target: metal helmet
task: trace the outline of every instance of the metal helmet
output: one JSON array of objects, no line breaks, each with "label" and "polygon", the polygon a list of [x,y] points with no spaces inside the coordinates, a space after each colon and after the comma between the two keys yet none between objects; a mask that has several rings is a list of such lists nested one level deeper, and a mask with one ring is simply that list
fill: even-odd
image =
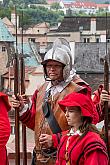
[{"label": "metal helmet", "polygon": [[50,60],[53,60],[61,63],[64,64],[63,75],[64,80],[67,80],[70,75],[70,70],[72,69],[71,60],[71,52],[68,46],[62,43],[60,39],[57,39],[53,44],[52,48],[46,53],[43,61],[41,64],[42,64],[44,68],[44,72],[47,79],[46,67],[45,69],[45,67],[46,63]]}]

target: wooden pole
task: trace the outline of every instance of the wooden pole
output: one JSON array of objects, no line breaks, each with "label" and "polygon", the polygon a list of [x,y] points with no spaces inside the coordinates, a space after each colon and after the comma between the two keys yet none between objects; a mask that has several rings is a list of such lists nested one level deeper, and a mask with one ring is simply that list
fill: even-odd
[{"label": "wooden pole", "polygon": [[[17,99],[17,95],[19,92],[19,86],[18,88],[19,82],[19,63],[18,58],[17,43],[17,15],[16,6],[15,9],[15,14],[16,28],[16,47],[15,51],[14,66],[14,93]],[[15,159],[16,165],[20,165],[20,141],[19,126],[19,109],[17,108],[15,108],[15,149],[16,155]]]},{"label": "wooden pole", "polygon": [[[25,66],[23,56],[23,10],[22,12],[22,37],[21,41],[22,45],[22,52],[20,58],[20,73],[21,85],[21,89],[20,92],[21,90],[21,95],[25,94]],[[22,143],[23,157],[23,165],[27,165],[27,150],[26,135],[26,127],[23,123],[22,126]]]},{"label": "wooden pole", "polygon": [[[108,58],[109,53],[108,55],[107,40],[108,29],[107,20],[107,12],[106,15],[106,53],[104,61],[104,88],[109,94],[109,56]],[[109,140],[108,137],[109,139],[108,134],[108,127],[109,123],[108,114],[109,116],[108,112],[109,114],[108,109],[108,104],[107,100],[104,104],[104,129],[105,141],[106,143],[109,156],[110,156],[109,149]]]}]

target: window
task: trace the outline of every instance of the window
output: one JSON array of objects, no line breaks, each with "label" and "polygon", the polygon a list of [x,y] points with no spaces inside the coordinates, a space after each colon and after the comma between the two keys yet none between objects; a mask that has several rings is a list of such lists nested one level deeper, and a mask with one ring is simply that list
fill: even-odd
[{"label": "window", "polygon": [[86,38],[84,38],[84,43],[86,43]]},{"label": "window", "polygon": [[110,39],[107,39],[107,42],[110,43]]},{"label": "window", "polygon": [[2,47],[2,52],[5,52],[6,51],[6,47]]},{"label": "window", "polygon": [[15,125],[11,126],[11,134],[14,135],[15,133],[15,126],[13,126]]},{"label": "window", "polygon": [[87,43],[91,42],[90,41],[90,38],[87,38]]},{"label": "window", "polygon": [[29,38],[29,41],[34,42],[35,42],[35,38]]},{"label": "window", "polygon": [[99,38],[96,38],[96,43],[99,43]]},{"label": "window", "polygon": [[89,43],[90,42],[90,38],[84,38],[84,43]]}]

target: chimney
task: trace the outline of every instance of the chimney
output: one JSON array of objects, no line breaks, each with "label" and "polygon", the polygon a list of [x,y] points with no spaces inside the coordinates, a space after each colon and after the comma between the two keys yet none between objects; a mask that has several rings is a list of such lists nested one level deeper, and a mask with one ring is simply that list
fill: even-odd
[{"label": "chimney", "polygon": [[91,34],[95,34],[96,32],[96,18],[91,18],[91,22],[90,27]]},{"label": "chimney", "polygon": [[[12,11],[11,16],[11,22],[12,22],[15,27],[16,25],[16,16],[15,11]],[[17,29],[19,26],[19,15],[17,15]]]}]

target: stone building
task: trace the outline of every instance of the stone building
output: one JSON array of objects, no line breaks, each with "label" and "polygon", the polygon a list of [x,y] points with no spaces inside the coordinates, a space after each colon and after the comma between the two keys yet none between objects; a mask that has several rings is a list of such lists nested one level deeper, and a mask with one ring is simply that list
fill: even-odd
[{"label": "stone building", "polygon": [[9,31],[1,19],[0,20],[0,64],[1,62],[0,69],[0,75],[1,75],[7,71],[6,64],[7,66],[8,58],[6,46],[10,47],[11,46],[14,44],[15,39],[11,33]]},{"label": "stone building", "polygon": [[[64,17],[64,18],[60,25],[56,31],[59,33],[69,34],[71,35],[67,38],[76,42],[82,42],[86,43],[93,42],[99,43],[100,42],[106,42],[106,28],[108,33],[107,38],[109,42],[110,34],[110,16],[108,16],[106,20],[106,17]],[[74,39],[73,37],[73,34],[76,35]],[[107,28],[106,26],[107,24]]]},{"label": "stone building", "polygon": [[[96,90],[98,88],[99,84],[103,84],[104,82],[104,61],[106,54],[106,43],[75,43],[75,53],[74,62],[74,66],[77,71],[77,72],[83,79],[89,83],[92,88],[92,91]],[[107,59],[110,55],[110,43],[107,43]],[[108,59],[108,65],[110,61]]]}]

